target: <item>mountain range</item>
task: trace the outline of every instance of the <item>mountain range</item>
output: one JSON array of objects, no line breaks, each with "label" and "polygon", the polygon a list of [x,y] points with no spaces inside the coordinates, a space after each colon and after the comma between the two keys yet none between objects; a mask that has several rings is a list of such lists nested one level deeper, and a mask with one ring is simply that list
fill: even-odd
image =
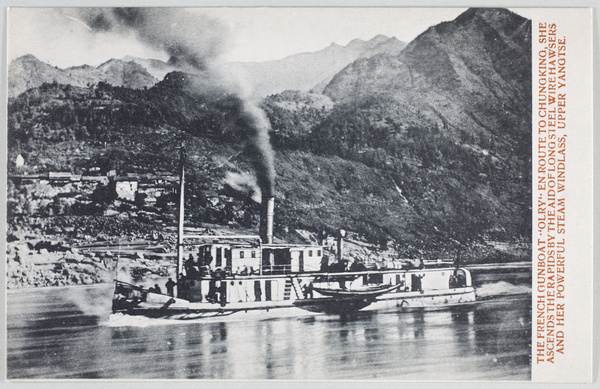
[{"label": "mountain range", "polygon": [[378,35],[367,41],[356,39],[344,46],[333,43],[325,49],[315,52],[295,54],[280,60],[261,62],[240,62],[225,64],[225,70],[229,72],[240,73],[242,78],[249,83],[254,96],[263,97],[288,89],[309,92],[322,93],[323,89],[335,75],[346,66],[359,58],[375,56],[379,54],[398,54],[406,44],[394,38],[390,38],[383,35]]},{"label": "mountain range", "polygon": [[[236,62],[223,64],[221,71],[230,74],[235,73],[247,81],[253,96],[259,98],[286,90],[299,90],[307,92],[313,90],[319,94],[334,75],[350,63],[359,58],[374,56],[380,54],[398,54],[406,44],[395,39],[379,35],[367,41],[356,39],[345,46],[341,46],[334,43],[320,51],[293,55],[280,60],[261,62]],[[140,89],[154,85],[169,73],[181,69],[170,61],[165,61],[128,56],[121,59],[112,59],[96,67],[87,65],[62,69],[46,64],[30,54],[14,60],[9,67],[9,97],[13,97],[30,88],[39,86],[45,82],[50,83],[55,81],[60,84],[67,84],[77,86],[85,86],[89,83],[107,82],[112,85]]]},{"label": "mountain range", "polygon": [[53,83],[64,84],[82,87],[100,82],[105,82],[113,85],[136,89],[148,88],[159,82],[156,78],[147,72],[145,68],[135,62],[111,59],[96,67],[87,65],[71,67],[63,69],[44,63],[32,55],[25,55],[12,61],[8,70],[8,97],[14,97],[28,89],[38,87],[45,83]]},{"label": "mountain range", "polygon": [[[474,261],[501,256],[492,243],[531,241],[531,21],[504,9],[470,9],[454,20],[430,27],[406,46],[393,38],[379,36],[367,42],[356,40],[343,47],[334,45],[315,53],[298,54],[279,61],[248,65],[231,64],[232,68],[255,74],[256,90],[267,96],[259,103],[271,123],[270,138],[275,151],[276,234],[283,237],[296,227],[316,232],[344,228],[376,243],[391,241],[402,255],[433,257],[454,255],[457,250],[466,250]],[[9,102],[8,119],[9,160],[21,154],[26,160],[25,171],[69,170],[77,173],[98,165],[104,170],[173,171],[177,170],[176,146],[185,138],[189,154],[190,199],[202,199],[213,190],[234,197],[232,212],[217,215],[208,202],[189,200],[190,221],[251,224],[256,208],[249,193],[227,179],[232,171],[239,177],[253,177],[252,149],[248,147],[248,136],[231,117],[239,102],[236,96],[210,93],[196,85],[203,85],[202,77],[176,72],[166,73],[159,83],[156,76],[171,70],[167,62],[116,61],[104,68],[136,69],[138,83],[115,77],[113,82],[96,83],[72,69],[61,70],[35,61],[28,55],[8,74],[15,89]],[[105,73],[100,68],[88,67],[89,74]],[[17,95],[17,88],[31,88]],[[130,64],[117,68],[116,63]]]}]

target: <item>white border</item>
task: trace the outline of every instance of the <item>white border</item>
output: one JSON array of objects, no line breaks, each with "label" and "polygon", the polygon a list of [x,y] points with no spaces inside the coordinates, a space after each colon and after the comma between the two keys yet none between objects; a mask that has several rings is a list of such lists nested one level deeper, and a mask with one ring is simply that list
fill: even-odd
[{"label": "white border", "polygon": [[[589,166],[593,158],[592,127],[592,71],[591,12],[585,8],[541,9],[532,21],[533,48],[532,53],[532,100],[532,118],[533,152],[532,159],[533,231],[532,346],[532,381],[555,382],[580,382],[591,381],[593,278],[591,270],[593,266],[592,249],[593,237],[592,214],[589,210],[593,205],[593,167]],[[537,246],[536,241],[539,237],[537,223],[538,174],[537,153],[539,120],[538,111],[538,54],[547,44],[540,44],[538,38],[539,23],[546,23],[549,31],[551,22],[557,25],[556,34],[557,39],[566,38],[566,87],[556,93],[566,93],[566,131],[557,130],[557,135],[567,133],[566,152],[566,188],[564,192],[566,200],[566,235],[553,234],[559,240],[566,237],[565,270],[565,299],[555,299],[555,303],[565,303],[565,327],[556,326],[556,330],[564,330],[565,355],[554,353],[554,365],[546,361],[538,364],[536,360],[536,303],[538,294],[547,301],[545,289],[541,294],[537,288]],[[548,255],[551,248],[545,247]],[[546,280],[551,274],[545,274]]]},{"label": "white border", "polygon": [[[379,0],[369,1],[351,0],[347,1],[323,0],[288,1],[282,0],[237,0],[213,1],[205,0],[193,1],[185,0],[167,4],[171,6],[352,6],[456,7],[590,7],[595,9],[593,34],[594,64],[594,73],[598,74],[598,53],[599,43],[597,26],[600,19],[597,10],[599,2],[591,0],[569,1],[545,0],[532,0],[525,2],[516,0],[502,1],[490,1],[478,0],[474,1],[426,0],[421,1],[411,0]],[[164,6],[166,2],[157,0],[123,1],[105,0],[85,2],[74,0],[59,1],[27,0],[18,1],[0,0],[3,10],[0,26],[2,30],[2,40],[0,44],[2,51],[2,59],[0,66],[2,71],[0,96],[3,102],[0,106],[0,118],[6,118],[6,77],[7,67],[4,43],[6,39],[6,7],[11,6],[136,6]],[[185,387],[197,387],[198,383],[159,382],[141,383],[137,382],[119,383],[96,382],[84,384],[95,388],[104,388],[108,386],[128,388]],[[299,388],[304,387],[304,383],[283,383],[278,382],[240,383],[225,382],[221,383],[202,381],[202,385],[209,388],[224,387],[236,387],[253,388],[274,387]],[[1,131],[3,138],[0,142],[0,172],[0,185],[3,189],[0,193],[0,215],[6,215],[6,155],[5,126],[3,122]],[[26,383],[2,382],[3,387],[22,387],[31,388],[46,387],[77,388],[82,386],[81,382]],[[408,387],[423,388],[480,388],[482,383],[410,383]],[[598,336],[600,325],[596,324],[594,328],[594,343],[593,364],[594,374],[593,381],[597,387],[600,369]],[[497,383],[485,382],[485,388],[515,387],[522,388],[545,388],[548,384],[510,383]],[[335,383],[309,383],[311,388],[361,388],[365,383]],[[6,346],[4,342],[4,336],[0,336],[0,377],[5,377]],[[600,322],[600,316],[597,307],[599,288],[595,287],[594,292],[594,323]],[[398,388],[398,383],[368,383],[368,385],[380,388]],[[1,287],[0,311],[5,312],[5,289]],[[0,223],[0,236],[6,236],[6,227],[3,219]],[[585,386],[580,384],[567,384],[559,387],[574,388]],[[0,239],[0,250],[4,253],[6,248],[4,239]],[[0,263],[0,273],[5,275],[5,260]],[[5,334],[6,325],[2,319],[0,326],[1,333]],[[593,273],[595,279],[599,279],[600,272],[595,267]],[[594,158],[594,167],[599,166],[600,155]],[[600,107],[594,103],[594,114],[600,112]],[[594,207],[593,215],[597,217],[600,207]],[[594,79],[594,93],[599,91],[598,84]],[[593,146],[600,147],[600,141],[596,139]],[[594,206],[599,201],[594,198]]]}]

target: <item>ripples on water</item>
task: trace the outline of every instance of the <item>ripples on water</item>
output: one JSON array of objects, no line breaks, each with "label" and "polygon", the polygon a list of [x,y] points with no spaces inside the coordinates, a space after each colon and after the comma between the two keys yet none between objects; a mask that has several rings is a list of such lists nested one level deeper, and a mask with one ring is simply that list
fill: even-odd
[{"label": "ripples on water", "polygon": [[338,317],[322,315],[261,320],[250,320],[234,315],[225,322],[187,322],[151,319],[108,314],[111,286],[105,287],[50,289],[9,293],[7,303],[8,311],[7,374],[9,379],[69,378],[198,379],[296,379],[305,380],[346,379],[427,380],[530,380],[531,304],[530,296],[508,296],[483,302],[474,307],[428,312],[394,313],[360,313],[352,320],[342,320]]}]

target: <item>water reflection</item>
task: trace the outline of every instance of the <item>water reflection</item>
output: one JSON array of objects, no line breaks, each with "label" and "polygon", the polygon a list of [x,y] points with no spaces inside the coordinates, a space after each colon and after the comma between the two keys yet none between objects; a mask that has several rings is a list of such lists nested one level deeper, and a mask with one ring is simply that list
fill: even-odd
[{"label": "water reflection", "polygon": [[[122,327],[103,326],[97,316],[85,315],[55,294],[47,295],[38,293],[9,295],[8,310],[8,378],[154,378],[263,379],[385,379],[416,380],[436,379],[455,380],[526,380],[530,378],[531,315],[529,301],[481,304],[467,309],[408,313],[366,313],[342,320],[334,316],[200,323],[196,322]],[[53,304],[40,304],[45,298]]]},{"label": "water reflection", "polygon": [[412,314],[412,316],[413,320],[411,326],[412,329],[413,327],[414,337],[415,339],[420,338],[424,338],[425,336],[425,313],[422,311],[418,311]]},{"label": "water reflection", "polygon": [[455,310],[451,311],[452,327],[454,329],[456,342],[459,349],[459,354],[465,354],[470,352],[475,349],[475,340],[474,321],[475,311]]}]

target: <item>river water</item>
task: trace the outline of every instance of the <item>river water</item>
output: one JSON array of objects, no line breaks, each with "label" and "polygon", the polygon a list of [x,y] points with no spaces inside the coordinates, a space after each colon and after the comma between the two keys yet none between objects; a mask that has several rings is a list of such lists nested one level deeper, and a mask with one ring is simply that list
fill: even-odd
[{"label": "river water", "polygon": [[498,282],[478,288],[478,296],[490,298],[473,306],[450,310],[403,313],[396,312],[362,313],[351,319],[322,315],[291,317],[263,320],[236,320],[235,315],[225,321],[171,321],[109,314],[112,285],[10,291],[7,295],[7,378],[12,379],[247,379],[342,380],[354,379],[375,380],[529,380],[531,376],[531,295],[523,292],[527,287]]}]

